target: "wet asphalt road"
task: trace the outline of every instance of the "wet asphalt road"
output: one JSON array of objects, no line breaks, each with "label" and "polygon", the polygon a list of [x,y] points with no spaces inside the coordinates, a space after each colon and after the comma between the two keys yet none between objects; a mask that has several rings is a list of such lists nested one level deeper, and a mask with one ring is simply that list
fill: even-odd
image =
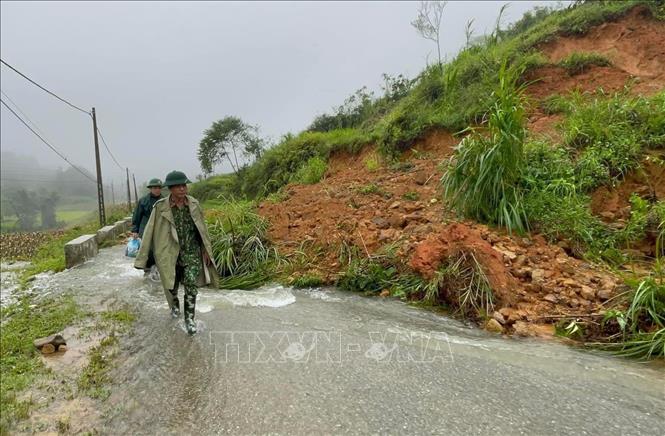
[{"label": "wet asphalt road", "polygon": [[665,427],[665,368],[578,351],[557,343],[497,337],[450,319],[391,300],[368,298],[334,290],[294,290],[273,285],[254,291],[201,291],[197,307],[198,335],[189,338],[183,330],[183,321],[170,319],[161,288],[131,267],[131,261],[123,257],[121,247],[102,250],[95,260],[50,278],[48,288],[55,292],[69,291],[84,297],[119,300],[130,304],[140,313],[134,333],[123,341],[123,350],[113,374],[112,396],[104,403],[105,432],[109,434],[159,435],[258,434],[517,434],[540,435],[563,434],[628,434],[663,435]]}]

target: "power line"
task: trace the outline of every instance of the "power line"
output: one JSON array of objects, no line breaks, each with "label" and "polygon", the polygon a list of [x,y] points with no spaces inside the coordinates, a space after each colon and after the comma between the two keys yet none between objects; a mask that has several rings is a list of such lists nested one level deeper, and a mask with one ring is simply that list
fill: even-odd
[{"label": "power line", "polygon": [[27,80],[44,91],[73,108],[82,112],[90,116],[91,113],[77,106],[63,98],[52,92],[43,86],[39,84],[15,68],[0,58],[0,62],[8,67]]},{"label": "power line", "polygon": [[[9,177],[2,177],[0,180],[5,181],[33,182],[39,182],[48,183],[56,185],[61,183],[72,184],[86,184],[89,183],[84,181],[68,180],[59,180],[61,181],[56,180],[34,179],[13,178]],[[109,187],[111,185],[105,185],[105,187]]]},{"label": "power line", "polygon": [[97,183],[97,181],[84,172],[79,168],[73,164],[61,153],[53,146],[40,135],[7,104],[4,100],[0,99],[0,103],[1,103],[17,118],[36,136],[46,145],[60,157],[65,161],[71,166],[90,180],[95,183]]},{"label": "power line", "polygon": [[117,166],[118,166],[120,170],[124,170],[124,167],[120,165],[110,150],[110,149],[105,140],[99,128],[97,128],[97,131],[107,151]]},{"label": "power line", "polygon": [[37,131],[43,135],[41,136],[46,136],[44,133],[29,117],[14,100],[7,95],[4,90],[0,90],[0,92],[8,101],[14,105],[14,106],[19,112],[35,129]]}]

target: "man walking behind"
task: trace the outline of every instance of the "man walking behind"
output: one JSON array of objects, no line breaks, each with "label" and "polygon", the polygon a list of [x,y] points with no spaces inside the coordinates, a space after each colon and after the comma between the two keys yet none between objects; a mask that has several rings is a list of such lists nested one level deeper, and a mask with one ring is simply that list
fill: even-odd
[{"label": "man walking behind", "polygon": [[182,171],[172,171],[166,177],[165,186],[169,188],[170,193],[167,197],[157,201],[143,234],[142,243],[134,265],[138,269],[145,268],[150,250],[152,250],[172,316],[177,317],[180,312],[178,289],[180,282],[184,287],[184,301],[183,308],[185,324],[188,334],[194,334],[197,330],[194,320],[196,299],[199,286],[218,286],[218,277],[217,270],[213,260],[212,247],[201,207],[195,198],[187,195],[187,184],[191,182]]},{"label": "man walking behind", "polygon": [[[132,237],[137,238],[142,238],[154,205],[159,199],[163,198],[161,193],[162,187],[162,182],[157,178],[152,178],[147,185],[150,191],[150,192],[138,201],[132,218]],[[150,252],[149,255],[145,270],[146,276],[149,272],[149,269],[155,264],[153,255]]]}]

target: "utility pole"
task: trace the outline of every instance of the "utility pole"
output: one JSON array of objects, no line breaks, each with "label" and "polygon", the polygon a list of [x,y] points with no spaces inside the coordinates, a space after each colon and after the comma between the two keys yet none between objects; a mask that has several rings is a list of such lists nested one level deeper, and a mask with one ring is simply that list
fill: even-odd
[{"label": "utility pole", "polygon": [[115,204],[114,186],[114,182],[112,180],[111,186],[112,202],[112,203],[115,207],[116,202]]},{"label": "utility pole", "polygon": [[96,163],[97,182],[98,200],[98,204],[100,225],[103,227],[106,223],[104,200],[104,194],[103,189],[101,167],[100,158],[98,137],[96,115],[95,109],[93,106],[92,113],[94,140]]},{"label": "utility pole", "polygon": [[127,167],[126,170],[126,175],[127,191],[127,195],[128,209],[130,213],[132,212],[131,197],[130,189],[129,172]]},{"label": "utility pole", "polygon": [[136,183],[135,177],[134,173],[132,173],[133,185],[134,187],[135,203],[138,204],[138,199]]}]

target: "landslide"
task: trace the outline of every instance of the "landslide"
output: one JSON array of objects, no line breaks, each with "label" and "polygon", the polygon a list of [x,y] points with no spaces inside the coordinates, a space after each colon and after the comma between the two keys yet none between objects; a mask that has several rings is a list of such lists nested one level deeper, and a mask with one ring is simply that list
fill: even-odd
[{"label": "landslide", "polygon": [[[263,201],[258,212],[270,220],[269,238],[286,255],[311,249],[312,267],[326,282],[333,283],[340,272],[347,266],[340,255],[347,246],[359,247],[365,256],[376,255],[386,245],[392,244],[405,264],[425,278],[430,278],[445,259],[464,253],[471,253],[480,261],[496,298],[496,310],[492,317],[500,323],[504,332],[526,335],[550,335],[554,333],[554,323],[564,317],[602,317],[603,303],[626,289],[617,275],[601,267],[570,256],[564,249],[566,244],[551,244],[538,234],[522,237],[477,223],[456,221],[443,204],[439,181],[441,174],[440,164],[452,154],[460,139],[443,130],[433,129],[413,144],[397,163],[385,162],[377,169],[370,172],[368,162],[379,156],[375,146],[367,146],[358,154],[332,153],[324,180],[314,185],[290,184],[285,189],[285,199],[278,202]],[[634,81],[632,93],[652,93],[664,88],[665,24],[653,19],[644,8],[637,7],[618,21],[603,24],[578,37],[560,37],[540,47],[552,64],[531,71],[527,79],[532,82],[527,91],[532,102],[528,128],[533,135],[551,134],[560,116],[545,115],[538,105],[547,97],[572,91],[618,90]],[[627,199],[631,193],[648,190],[662,200],[664,183],[662,168],[647,164],[641,172],[628,175],[617,188],[600,188],[593,196],[592,208],[595,213],[611,210],[610,221],[624,215]],[[590,66],[584,73],[573,76],[554,64],[575,51],[604,53],[613,61],[611,66]]]}]

